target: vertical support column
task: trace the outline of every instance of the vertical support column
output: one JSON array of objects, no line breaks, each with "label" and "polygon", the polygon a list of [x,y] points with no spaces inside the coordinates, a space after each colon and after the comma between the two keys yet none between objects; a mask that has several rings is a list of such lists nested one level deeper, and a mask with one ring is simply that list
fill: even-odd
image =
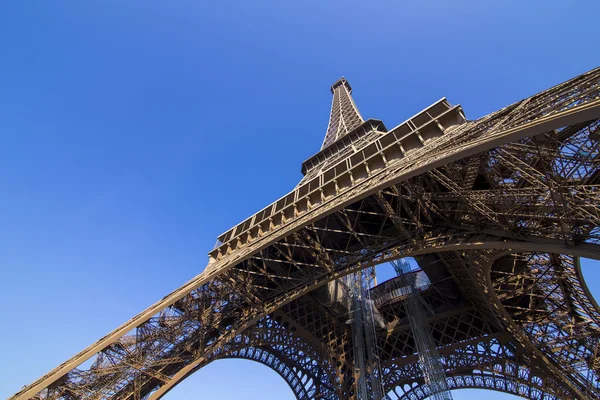
[{"label": "vertical support column", "polygon": [[349,298],[350,323],[352,324],[352,336],[354,352],[354,376],[355,394],[357,400],[383,400],[385,393],[381,377],[381,368],[376,338],[374,308],[369,292],[369,285],[370,279],[373,274],[372,268],[347,276],[344,280]]},{"label": "vertical support column", "polygon": [[408,262],[404,260],[392,261],[395,271],[402,279],[403,285],[407,290],[407,296],[404,301],[404,305],[414,339],[417,349],[419,360],[419,365],[423,373],[424,379],[431,393],[429,398],[436,400],[452,400],[452,396],[448,387],[445,374],[436,345],[433,340],[432,334],[427,323],[427,319],[422,298],[414,283],[406,279],[406,275],[410,270],[410,266]]}]

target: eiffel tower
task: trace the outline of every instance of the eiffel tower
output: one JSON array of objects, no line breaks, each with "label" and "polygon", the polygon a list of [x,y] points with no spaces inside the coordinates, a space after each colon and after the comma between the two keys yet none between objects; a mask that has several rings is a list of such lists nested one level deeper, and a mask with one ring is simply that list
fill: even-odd
[{"label": "eiffel tower", "polygon": [[[292,191],[219,236],[205,271],[13,396],[12,399],[159,399],[184,379],[217,359],[238,358],[253,360],[271,367],[286,381],[298,399],[358,399],[351,325],[342,278],[382,263],[413,257],[421,268],[400,278],[427,283],[416,286],[426,307],[419,324],[428,326],[448,388],[485,388],[533,399],[600,399],[600,310],[583,281],[579,257],[600,260],[600,67],[476,120],[467,120],[461,108],[443,98],[391,130],[376,119],[363,120],[351,96],[352,88],[346,79],[339,79],[331,88],[333,99],[329,123],[321,150],[302,163],[303,178]],[[419,351],[404,304],[405,293],[394,278],[367,289],[380,321],[373,336],[379,357],[381,383],[387,399],[424,399],[432,394],[419,364]]]}]

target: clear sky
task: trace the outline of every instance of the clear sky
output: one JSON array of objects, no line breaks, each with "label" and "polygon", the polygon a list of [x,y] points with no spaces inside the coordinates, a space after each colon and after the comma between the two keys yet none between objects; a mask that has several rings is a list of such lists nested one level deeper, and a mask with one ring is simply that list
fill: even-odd
[{"label": "clear sky", "polygon": [[[453,104],[462,103],[468,117],[474,119],[599,65],[600,1],[354,1],[330,0],[284,1],[114,0],[94,1],[4,0],[0,5],[0,298],[2,308],[0,366],[0,398],[7,397],[96,340],[204,269],[216,236],[292,189],[300,178],[300,163],[319,149],[326,129],[331,97],[329,86],[343,74],[352,85],[355,99],[364,117],[380,118],[390,128],[445,95]],[[169,394],[166,399],[292,399],[291,391],[276,373],[249,361],[218,361],[191,377]],[[592,289],[600,296],[600,270],[590,266],[584,271]],[[479,399],[481,392],[456,391],[456,399]],[[509,397],[485,393],[487,400]]]}]

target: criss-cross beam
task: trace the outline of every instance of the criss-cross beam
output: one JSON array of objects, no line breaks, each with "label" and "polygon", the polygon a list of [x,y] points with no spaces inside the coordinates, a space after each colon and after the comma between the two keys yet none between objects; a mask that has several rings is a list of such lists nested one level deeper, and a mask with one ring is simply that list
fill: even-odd
[{"label": "criss-cross beam", "polygon": [[[452,389],[469,388],[492,389],[532,399],[553,399],[562,398],[560,393],[548,392],[549,388],[544,385],[545,376],[539,376],[527,366],[519,353],[518,347],[504,334],[483,337],[479,339],[461,343],[450,349],[440,348],[442,366],[446,370],[448,386]],[[432,395],[422,377],[415,356],[411,362],[390,368],[386,383],[388,391],[387,396],[392,400],[424,399]]]},{"label": "criss-cross beam", "polygon": [[[482,372],[473,372],[447,377],[447,384],[450,390],[465,389],[484,389],[496,391],[514,395],[528,399],[537,400],[558,400],[560,398],[546,392],[534,383],[536,379],[531,380],[520,376],[528,374],[528,369],[523,366],[511,365],[510,367],[520,373],[516,376],[507,376],[490,371]],[[390,399],[411,400],[421,400],[430,397],[431,393],[427,385],[416,385],[402,395],[397,397],[389,394]]]},{"label": "criss-cross beam", "polygon": [[506,257],[497,261],[492,270],[492,282],[497,297],[512,320],[527,337],[560,372],[580,387],[582,392],[591,397],[600,397],[600,385],[589,380],[590,375],[598,375],[600,339],[600,312],[581,279],[577,258],[566,255],[543,253],[527,253]]},{"label": "criss-cross beam", "polygon": [[[431,304],[438,304],[439,308],[434,310],[428,321],[431,328],[435,344],[442,357],[442,364],[448,377],[448,383],[452,388],[462,387],[453,383],[458,376],[469,376],[474,369],[484,371],[508,382],[520,382],[520,387],[530,386],[530,390],[520,393],[532,393],[545,392],[562,394],[569,393],[552,383],[544,371],[530,372],[531,368],[527,367],[527,357],[522,356],[528,351],[517,344],[511,342],[511,336],[489,323],[485,316],[485,307],[461,307],[451,303],[444,312],[442,304],[449,299],[442,298],[432,303],[427,296],[431,291],[424,292],[424,299]],[[378,347],[383,350],[382,363],[387,379],[385,383],[389,399],[412,398],[422,393],[425,397],[430,395],[418,364],[418,357],[409,327],[404,324],[399,324],[394,329],[393,334],[388,336]],[[395,315],[394,306],[390,306],[391,310],[385,311],[386,316]],[[509,389],[518,386],[513,385],[503,388],[512,393]],[[439,255],[450,258],[445,252]],[[399,318],[405,317],[399,313]],[[388,349],[394,349],[393,354]],[[510,375],[520,370],[518,374]]]},{"label": "criss-cross beam", "polygon": [[[297,187],[294,191],[221,237],[223,241],[210,253],[211,261],[206,271],[15,395],[26,400],[37,394],[47,398],[159,398],[208,359],[218,347],[230,341],[279,308],[348,273],[395,258],[455,250],[481,257],[471,261],[477,271],[463,276],[476,282],[470,289],[491,294],[491,284],[485,286],[488,254],[483,249],[508,250],[512,252],[545,252],[551,245],[554,252],[600,259],[597,198],[598,156],[597,133],[600,114],[600,70],[595,70],[476,121],[464,122],[454,108],[419,127],[378,132],[368,143]],[[556,385],[576,398],[585,397],[585,387],[568,377],[560,379],[558,370],[493,296],[488,299],[498,319],[515,337],[515,341],[532,356],[526,360],[538,371],[550,374]],[[497,200],[481,199],[481,190],[509,194]],[[383,194],[400,219],[392,218],[377,192]],[[533,204],[520,200],[518,192],[523,190],[534,198]],[[114,351],[115,346],[127,347],[127,352]],[[459,181],[450,178],[462,174]]]},{"label": "criss-cross beam", "polygon": [[[437,312],[430,322],[448,379],[448,384],[455,387],[451,378],[457,376],[469,376],[473,369],[485,372],[484,376],[494,376],[512,383],[510,387],[505,385],[499,388],[528,398],[565,398],[571,396],[578,398],[598,398],[598,388],[589,377],[598,373],[594,350],[598,348],[598,332],[594,321],[599,312],[582,283],[577,265],[571,256],[542,254],[511,256],[505,251],[493,250],[472,250],[459,253],[473,274],[473,281],[482,288],[488,289],[481,292],[490,301],[478,303],[475,315],[468,308],[445,314],[446,321],[439,318],[445,315]],[[408,332],[393,344],[399,355],[383,364],[396,383],[385,386],[395,390],[395,398],[418,398],[429,395],[419,368],[412,365],[417,363],[416,350]],[[485,366],[474,357],[458,362],[462,356],[460,345],[478,342],[477,349],[488,352]],[[527,369],[527,373],[507,377],[499,368],[509,362],[520,370]],[[490,311],[496,314],[505,329],[497,330],[485,315]],[[499,360],[494,352],[500,348],[510,349]],[[456,251],[437,255],[445,259],[459,256]],[[481,346],[487,340],[495,341],[493,346]],[[530,306],[527,315],[523,315],[523,304]],[[452,269],[461,268],[455,260],[450,265]]]}]

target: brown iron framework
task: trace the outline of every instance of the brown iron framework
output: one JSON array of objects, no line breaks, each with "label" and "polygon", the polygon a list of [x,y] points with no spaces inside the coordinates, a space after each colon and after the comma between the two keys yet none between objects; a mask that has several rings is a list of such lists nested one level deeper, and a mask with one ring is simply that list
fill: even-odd
[{"label": "brown iron framework", "polygon": [[[11,399],[158,399],[193,372],[215,360],[234,357],[251,359],[271,367],[285,379],[298,399],[355,399],[352,340],[347,316],[333,295],[337,278],[370,266],[404,257],[414,257],[431,282],[420,288],[431,312],[427,316],[450,388],[487,388],[534,399],[600,399],[600,310],[584,284],[578,258],[600,259],[600,67],[472,122],[465,118],[461,109],[442,99],[390,131],[380,121],[362,118],[351,97],[351,88],[345,79],[336,82],[329,126],[322,149],[302,164],[303,179],[293,191],[220,236],[204,272],[15,395]],[[402,304],[402,293],[390,280],[370,290],[385,323],[377,336],[385,388],[390,399],[423,399],[429,395],[418,365],[415,345]]]}]

